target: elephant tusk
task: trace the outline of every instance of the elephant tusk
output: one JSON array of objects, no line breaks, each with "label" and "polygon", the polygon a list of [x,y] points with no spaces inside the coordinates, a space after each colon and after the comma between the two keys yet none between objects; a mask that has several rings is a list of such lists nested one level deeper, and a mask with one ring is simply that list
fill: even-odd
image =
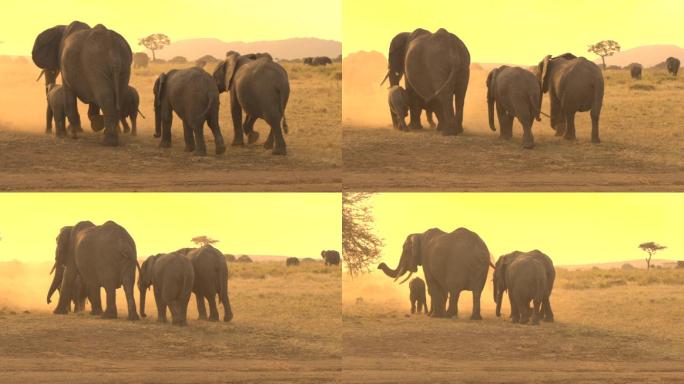
[{"label": "elephant tusk", "polygon": [[386,82],[389,77],[390,73],[389,69],[388,71],[380,84],[381,86]]},{"label": "elephant tusk", "polygon": [[408,276],[402,281],[401,280],[400,284],[406,283],[405,282],[410,279],[413,273],[414,272],[410,272]]},{"label": "elephant tusk", "polygon": [[40,79],[44,74],[45,70],[43,68],[40,73],[36,80],[36,82],[40,80]]},{"label": "elephant tusk", "polygon": [[49,274],[52,275],[56,269],[56,267],[57,263],[53,264],[52,268]]},{"label": "elephant tusk", "polygon": [[404,274],[406,270],[405,269],[403,265],[402,268],[401,267],[399,274],[398,272],[395,278],[394,281],[395,282]]}]

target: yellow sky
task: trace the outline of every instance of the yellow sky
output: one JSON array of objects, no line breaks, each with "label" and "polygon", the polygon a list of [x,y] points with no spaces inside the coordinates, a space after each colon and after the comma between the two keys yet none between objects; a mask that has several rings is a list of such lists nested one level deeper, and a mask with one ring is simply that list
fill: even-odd
[{"label": "yellow sky", "polygon": [[231,0],[203,0],[199,2],[190,0],[141,1],[137,0],[62,0],[58,1],[46,0],[3,0],[0,20],[0,54],[11,55],[29,55],[36,36],[45,29],[60,24],[67,24],[76,19],[92,25],[101,23],[123,35],[128,41],[134,51],[138,50],[137,39],[153,33],[166,33],[172,41],[201,37],[212,37],[227,41],[244,41],[275,40],[296,37],[314,37],[341,41],[340,0],[253,0],[249,1]]},{"label": "yellow sky", "polygon": [[435,226],[447,232],[462,226],[479,234],[495,257],[516,250],[526,251],[537,248],[548,254],[557,265],[580,264],[642,259],[646,254],[636,247],[642,242],[653,241],[669,247],[654,257],[684,261],[684,239],[681,235],[681,220],[684,215],[684,194],[604,193],[479,193],[441,194],[422,193],[418,194],[397,194],[382,194],[371,196],[377,232],[386,241],[382,259],[394,268],[400,258],[403,242],[408,234],[422,232]]},{"label": "yellow sky", "polygon": [[361,50],[376,50],[386,55],[391,38],[398,32],[411,31],[419,27],[434,31],[442,26],[460,37],[468,47],[473,62],[532,64],[536,63],[547,54],[570,52],[580,55],[592,55],[586,52],[587,45],[603,40],[610,39],[618,41],[624,49],[651,44],[674,44],[684,47],[684,35],[682,31],[682,15],[684,11],[684,0],[670,0],[493,0],[458,1],[452,0],[380,0],[376,1],[344,0],[343,5],[343,55]]},{"label": "yellow sky", "polygon": [[340,195],[332,193],[212,193],[175,194],[171,193],[70,193],[35,193],[13,194],[0,194],[0,261],[18,260],[25,262],[54,261],[55,240],[60,228],[87,219],[99,224],[111,219],[125,227],[136,241],[139,259],[152,254],[192,246],[190,239],[202,234],[221,241],[215,245],[225,253],[309,257],[318,258],[322,249],[339,249],[341,241]]}]

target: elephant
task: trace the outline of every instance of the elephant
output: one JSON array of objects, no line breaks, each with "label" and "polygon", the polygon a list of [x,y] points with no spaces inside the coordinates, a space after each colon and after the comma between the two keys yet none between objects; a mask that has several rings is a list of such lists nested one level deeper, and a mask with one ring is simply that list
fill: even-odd
[{"label": "elephant", "polygon": [[149,62],[149,57],[146,53],[142,52],[135,52],[132,57],[133,67],[136,68],[145,68],[148,66]]},{"label": "elephant", "polygon": [[534,302],[531,316],[533,325],[539,324],[542,301],[549,295],[546,271],[543,264],[536,258],[526,254],[522,254],[501,263],[501,259],[497,262],[494,274],[495,296],[497,307],[497,316],[500,315],[500,308],[503,291],[507,289],[510,303],[512,322],[526,324],[530,318],[530,301]]},{"label": "elephant", "polygon": [[316,66],[323,66],[327,65],[332,64],[332,60],[329,57],[325,56],[320,56],[318,57],[312,58],[311,63],[311,65]]},{"label": "elephant", "polygon": [[470,54],[464,43],[455,35],[442,28],[433,34],[425,29],[417,29],[411,33],[403,32],[396,35],[390,44],[387,74],[382,83],[389,78],[391,86],[399,85],[401,78],[405,76],[405,85],[410,104],[410,129],[421,129],[420,116],[422,110],[426,105],[437,114],[438,120],[437,128],[444,135],[456,135],[463,132],[463,108],[470,75]]},{"label": "elephant", "polygon": [[[61,284],[59,301],[54,314],[66,314],[71,300],[75,293],[75,282],[79,275],[88,290],[88,298],[91,304],[91,315],[100,315],[104,318],[117,318],[116,297],[116,288],[123,286],[126,297],[128,309],[128,320],[138,320],[134,296],[135,272],[139,266],[137,262],[135,241],[124,228],[112,221],[108,221],[98,227],[89,221],[81,221],[75,225],[61,228],[57,240],[55,263],[52,269],[65,268]],[[106,294],[106,309],[103,313],[100,297],[100,287],[104,287]]]},{"label": "elephant", "polygon": [[55,128],[57,132],[64,131],[65,127],[66,117],[64,91],[63,87],[54,83],[48,84],[47,103],[47,109],[46,116],[47,120],[46,133],[52,133],[52,119],[55,123]]},{"label": "elephant", "polygon": [[[85,285],[80,275],[77,275],[74,282],[74,292],[71,299],[73,303],[73,313],[81,312],[85,310],[85,305],[88,295],[87,287]],[[65,267],[63,266],[56,269],[55,274],[47,295],[47,304],[51,304],[51,297],[55,291],[59,291],[64,275]],[[69,304],[69,309],[71,309],[71,304]]]},{"label": "elephant", "polygon": [[[481,320],[480,305],[480,297],[485,284],[490,264],[490,256],[488,248],[484,242],[476,233],[464,228],[458,228],[449,234],[437,228],[432,228],[422,233],[409,234],[404,242],[402,254],[397,268],[391,269],[383,262],[377,267],[388,276],[397,280],[409,270],[410,274],[400,283],[407,281],[413,273],[417,271],[417,267],[422,265],[429,294],[431,298],[431,317],[450,317],[458,315],[458,299],[461,291],[472,291],[473,295],[472,320]],[[449,296],[449,306],[445,313],[446,297]]]},{"label": "elephant", "polygon": [[672,76],[677,77],[678,71],[680,67],[680,60],[674,57],[669,57],[666,59],[666,63],[667,69],[669,74],[674,75]]},{"label": "elephant", "polygon": [[[130,80],[132,53],[130,46],[122,36],[100,24],[92,28],[84,23],[75,21],[68,25],[59,25],[48,29],[37,35],[32,52],[32,59],[37,66],[46,70],[58,70],[61,74],[64,88],[65,110],[71,126],[71,136],[76,138],[81,126],[76,104],[77,98],[89,105],[88,116],[94,131],[105,130],[103,144],[109,146],[117,146],[119,142],[116,126],[118,122],[122,96]],[[60,138],[66,136],[66,131],[57,129],[57,134]],[[100,115],[101,108],[104,116]]]},{"label": "elephant", "polygon": [[249,134],[251,143],[255,141],[253,127],[254,121],[258,118],[264,119],[271,128],[268,138],[264,144],[264,148],[271,149],[274,155],[286,155],[286,144],[283,137],[283,131],[287,134],[288,128],[285,116],[285,111],[289,97],[290,89],[288,75],[284,68],[275,62],[268,56],[246,55],[242,56],[237,52],[229,51],[224,62],[218,65],[212,74],[219,92],[230,92],[231,108],[231,113],[234,130],[233,146],[244,146],[242,116],[243,109],[249,118],[245,124],[244,132]]},{"label": "elephant", "polygon": [[400,86],[391,86],[388,92],[388,101],[393,127],[400,130],[405,131],[409,130],[405,122],[405,118],[408,114],[409,101],[407,92]]},{"label": "elephant", "polygon": [[552,292],[556,274],[552,259],[547,255],[537,249],[527,252],[515,251],[499,257],[495,266],[494,287],[494,300],[497,304],[496,309],[496,317],[500,316],[501,310],[501,305],[503,293],[506,289],[504,278],[505,274],[500,272],[497,276],[497,271],[503,270],[516,259],[524,257],[529,257],[534,259],[541,263],[544,269],[547,288],[547,291],[541,302],[541,315],[546,322],[554,322],[554,316],[550,302],[550,296]]},{"label": "elephant", "polygon": [[159,75],[153,86],[155,114],[155,137],[161,137],[160,147],[171,147],[171,129],[174,110],[183,123],[183,128],[186,152],[194,151],[194,155],[203,156],[207,154],[203,131],[205,120],[213,133],[215,144],[215,153],[220,156],[226,149],[219,125],[219,93],[210,75],[202,69],[195,67],[184,69],[175,69]]},{"label": "elephant", "polygon": [[340,255],[338,251],[332,250],[324,250],[322,251],[321,252],[321,256],[324,260],[326,266],[331,265],[339,265],[340,263]]},{"label": "elephant", "polygon": [[236,257],[234,255],[230,254],[224,254],[224,256],[227,262],[234,262],[236,261]]},{"label": "elephant", "polygon": [[416,309],[419,314],[422,310],[428,315],[428,309],[426,299],[425,283],[420,277],[414,277],[409,283],[410,294],[411,310],[412,314],[416,313]]},{"label": "elephant", "polygon": [[286,266],[299,266],[300,262],[298,258],[294,257],[290,257],[286,259]]},{"label": "elephant", "polygon": [[604,89],[604,81],[601,70],[598,65],[584,58],[567,53],[562,55],[554,57],[547,55],[537,66],[537,76],[542,88],[542,93],[549,93],[550,100],[551,126],[556,132],[556,136],[564,135],[565,139],[572,140],[576,139],[575,130],[575,113],[590,111],[592,126],[592,143],[600,143],[599,132],[599,120],[603,101]]},{"label": "elephant", "polygon": [[236,261],[242,263],[251,263],[254,261],[247,255],[242,255],[238,257]]},{"label": "elephant", "polygon": [[637,63],[633,63],[630,67],[630,74],[632,79],[641,80],[643,67],[641,64]]},{"label": "elephant", "polygon": [[138,282],[138,286],[140,294],[140,315],[146,318],[145,307],[146,292],[150,286],[154,287],[154,297],[158,312],[157,321],[162,322],[167,322],[166,313],[167,305],[171,312],[173,325],[187,326],[187,309],[194,283],[195,275],[192,263],[182,251],[168,254],[158,254],[147,258],[141,265]]},{"label": "elephant", "polygon": [[192,263],[195,275],[194,279],[194,283],[192,291],[195,295],[200,320],[206,320],[207,316],[205,304],[205,298],[208,302],[210,311],[208,320],[213,321],[219,321],[219,316],[215,297],[217,293],[224,308],[224,322],[230,322],[233,316],[228,294],[228,267],[224,254],[209,244],[201,247],[193,249],[183,249],[176,251],[185,255]]},{"label": "elephant", "polygon": [[540,121],[541,97],[541,91],[540,86],[534,74],[527,70],[517,67],[510,67],[505,65],[491,70],[486,79],[489,126],[492,131],[496,131],[494,120],[494,111],[495,105],[500,127],[500,137],[506,139],[512,139],[512,129],[514,118],[518,119],[523,128],[523,147],[529,149],[533,148],[534,142],[532,127],[534,120]]},{"label": "elephant", "polygon": [[304,58],[303,59],[303,64],[312,65],[313,65],[313,63],[314,57],[306,57]]},{"label": "elephant", "polygon": [[[139,95],[136,89],[129,85],[123,97],[120,113],[120,120],[124,128],[124,133],[130,132],[133,136],[137,135],[137,117],[139,113],[144,119],[145,117],[139,109]],[[130,128],[126,120],[128,117],[131,121],[131,125]]]}]

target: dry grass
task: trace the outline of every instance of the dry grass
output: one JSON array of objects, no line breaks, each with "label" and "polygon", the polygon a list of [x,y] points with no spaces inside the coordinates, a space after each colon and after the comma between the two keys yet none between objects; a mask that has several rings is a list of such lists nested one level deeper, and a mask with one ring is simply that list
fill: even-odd
[{"label": "dry grass", "polygon": [[[148,68],[133,69],[131,84],[140,92],[141,110],[147,119],[139,118],[138,137],[122,136],[123,145],[117,148],[107,148],[100,145],[101,135],[90,132],[86,108],[82,105],[80,111],[86,132],[79,140],[60,139],[44,134],[45,98],[42,84],[34,81],[39,71],[32,63],[1,60],[0,65],[0,86],[3,90],[0,94],[0,161],[3,165],[0,175],[0,190],[84,190],[204,191],[339,191],[341,179],[341,82],[333,75],[341,69],[339,64],[323,68],[291,63],[283,64],[290,74],[291,95],[286,113],[291,133],[286,136],[288,157],[274,156],[260,146],[268,135],[269,127],[260,119],[255,126],[261,137],[258,144],[241,148],[229,147],[224,155],[213,156],[213,137],[205,126],[205,135],[209,156],[201,159],[183,151],[182,127],[178,118],[174,119],[172,149],[158,149],[158,140],[153,138],[154,119],[152,86],[158,74],[171,69],[188,67],[192,64],[151,64]],[[220,123],[224,139],[230,144],[233,134],[228,95],[221,95]],[[214,65],[207,65],[206,70],[211,71]]]},{"label": "dry grass", "polygon": [[[10,273],[6,270],[1,279],[0,318],[0,382],[102,383],[147,382],[197,383],[202,382],[295,382],[299,383],[330,382],[337,379],[341,366],[341,286],[339,269],[312,264],[289,269],[280,261],[248,264],[230,264],[229,294],[235,317],[231,323],[198,321],[193,297],[189,307],[189,326],[181,328],[156,322],[153,298],[147,298],[148,318],[137,322],[126,322],[122,291],[117,292],[120,320],[104,320],[84,314],[57,316],[49,312],[53,305],[44,305],[44,294],[49,284],[46,265],[35,266],[25,265]],[[26,281],[45,283],[38,287],[26,287]],[[11,301],[15,297],[23,297],[21,302]],[[24,291],[30,292],[30,297],[22,296]]]},{"label": "dry grass", "polygon": [[[344,382],[392,382],[524,383],[533,382],[556,383],[632,383],[679,382],[684,380],[684,331],[680,321],[684,313],[684,292],[681,288],[684,278],[680,271],[657,270],[653,271],[560,271],[551,300],[557,321],[538,326],[514,325],[504,318],[495,318],[490,282],[485,289],[482,299],[483,322],[468,321],[471,305],[471,296],[468,292],[461,295],[459,310],[460,317],[456,319],[432,319],[424,315],[409,316],[408,289],[404,286],[392,285],[391,280],[382,275],[372,274],[353,281],[344,278],[343,301],[344,336],[343,340]],[[669,283],[651,282],[645,285],[629,280],[638,273],[654,276]],[[566,287],[588,278],[596,282],[594,287],[579,290]],[[628,284],[607,287],[614,278],[623,278]],[[508,304],[504,302],[503,315],[509,314]]]},{"label": "dry grass", "polygon": [[[487,72],[474,70],[471,76],[466,102],[464,124],[465,134],[457,137],[444,137],[429,128],[419,132],[404,133],[392,129],[386,103],[386,90],[376,85],[365,90],[348,87],[345,77],[343,123],[344,188],[348,190],[391,191],[427,190],[432,191],[528,191],[676,191],[684,189],[684,124],[684,107],[684,76],[675,80],[663,71],[644,70],[643,80],[632,80],[628,71],[609,71],[606,75],[606,89],[600,123],[601,145],[590,143],[591,122],[588,113],[581,113],[576,116],[577,140],[572,142],[555,137],[547,118],[533,126],[536,147],[530,151],[521,149],[522,130],[517,121],[514,125],[514,138],[509,141],[499,139],[498,132],[491,132],[488,127],[485,80]],[[548,94],[541,110],[548,112]],[[374,76],[381,80],[384,73]]]}]

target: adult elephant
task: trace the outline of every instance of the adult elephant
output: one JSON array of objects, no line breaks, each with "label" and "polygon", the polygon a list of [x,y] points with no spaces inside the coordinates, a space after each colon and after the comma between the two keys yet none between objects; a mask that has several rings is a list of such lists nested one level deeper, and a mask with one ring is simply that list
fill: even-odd
[{"label": "adult elephant", "polygon": [[410,33],[406,32],[397,34],[390,43],[388,72],[384,80],[389,78],[391,86],[399,85],[402,76],[406,77],[405,85],[410,101],[410,129],[421,129],[420,116],[422,108],[427,107],[436,112],[438,119],[437,129],[444,135],[455,135],[463,132],[463,109],[470,73],[470,56],[467,47],[457,36],[442,28],[433,33],[420,28]]},{"label": "adult elephant", "polygon": [[[403,245],[403,250],[398,266],[394,269],[389,268],[384,262],[377,266],[388,276],[396,280],[407,272],[411,272],[402,283],[409,279],[413,273],[417,271],[417,267],[422,265],[429,295],[431,296],[431,317],[445,317],[458,316],[458,299],[461,291],[473,291],[473,303],[471,319],[476,320],[481,320],[480,307],[480,297],[485,284],[490,264],[490,255],[487,246],[477,234],[465,228],[458,228],[449,234],[437,228],[433,228],[421,233],[417,233],[408,235]],[[446,299],[450,295],[449,306],[445,313]]]},{"label": "adult elephant", "polygon": [[[108,221],[98,227],[89,221],[82,221],[73,226],[67,226],[62,228],[56,240],[57,244],[54,270],[65,268],[61,284],[59,301],[54,314],[68,314],[70,301],[75,294],[75,282],[79,275],[88,290],[88,297],[91,304],[91,314],[96,315],[100,314],[105,318],[117,318],[116,297],[116,289],[123,286],[127,302],[129,320],[138,320],[133,292],[135,281],[135,271],[138,266],[135,242],[130,235],[124,228],[112,221]],[[100,287],[104,287],[106,294],[106,309],[103,313],[100,297]]]},{"label": "adult elephant", "polygon": [[642,73],[643,67],[641,64],[637,63],[632,63],[630,66],[630,74],[632,79],[639,80],[642,78]]},{"label": "adult elephant", "polygon": [[529,257],[534,259],[541,263],[544,268],[546,275],[547,291],[545,296],[542,300],[541,307],[541,315],[544,321],[550,322],[554,322],[554,315],[550,303],[550,299],[556,275],[554,265],[552,259],[547,255],[537,249],[527,252],[515,251],[499,257],[495,266],[495,274],[493,290],[494,298],[496,305],[496,317],[500,316],[501,312],[501,305],[504,292],[507,288],[504,281],[505,277],[505,269],[513,262],[521,258]]},{"label": "adult elephant", "polygon": [[599,119],[602,107],[604,91],[604,81],[601,69],[594,63],[584,58],[567,53],[556,57],[548,55],[537,65],[537,76],[542,88],[543,93],[549,93],[550,100],[551,126],[556,132],[556,136],[564,135],[565,139],[572,140],[576,139],[574,119],[576,113],[590,111],[592,126],[592,142],[600,144],[599,131]]},{"label": "adult elephant", "polygon": [[207,319],[205,303],[205,298],[208,302],[210,311],[208,320],[213,321],[219,321],[218,311],[215,297],[217,295],[224,308],[224,322],[229,322],[233,317],[232,311],[228,295],[228,267],[224,254],[209,244],[199,248],[193,249],[187,248],[177,251],[185,254],[192,263],[195,275],[192,291],[195,294],[199,319]]},{"label": "adult elephant", "polygon": [[322,251],[321,252],[321,256],[324,260],[326,266],[331,265],[339,265],[340,261],[340,255],[338,251],[332,250],[324,250]]},{"label": "adult elephant", "polygon": [[264,144],[264,148],[271,149],[274,155],[286,155],[286,146],[283,136],[283,130],[288,133],[288,127],[285,118],[285,111],[289,97],[290,90],[288,76],[284,68],[275,62],[268,56],[246,55],[242,56],[237,52],[229,51],[225,61],[217,66],[212,75],[220,92],[230,91],[231,113],[234,130],[233,146],[244,145],[242,115],[244,109],[248,117],[245,128],[249,127],[250,133],[255,120],[260,118],[266,121],[271,128],[268,138]]},{"label": "adult elephant", "polygon": [[[72,138],[82,128],[76,105],[77,98],[89,105],[88,116],[94,131],[105,129],[103,144],[113,146],[120,144],[116,127],[119,120],[119,110],[121,103],[121,97],[129,84],[132,58],[131,48],[122,36],[100,24],[92,28],[84,23],[75,20],[69,26],[59,25],[48,29],[37,35],[32,52],[32,59],[37,66],[45,70],[57,70],[61,72],[63,83],[66,113],[72,128]],[[67,136],[64,128],[57,130],[57,135],[61,137]],[[104,116],[100,115],[101,108]]]},{"label": "adult elephant", "polygon": [[666,64],[668,72],[669,73],[675,77],[677,77],[678,71],[680,67],[680,60],[674,57],[668,57],[666,60]]},{"label": "adult elephant", "polygon": [[[81,312],[85,310],[85,303],[88,296],[87,288],[79,275],[75,278],[73,293],[71,299],[73,303],[73,313]],[[59,291],[63,280],[65,268],[66,267],[62,266],[53,271],[55,274],[47,295],[47,304],[51,304],[51,298],[55,291]]]},{"label": "adult elephant", "polygon": [[149,62],[149,57],[146,53],[142,52],[136,52],[133,56],[132,58],[133,62],[133,67],[136,68],[145,68],[148,66]]},{"label": "adult elephant", "polygon": [[329,57],[325,56],[320,56],[312,59],[311,64],[314,66],[323,66],[327,65],[332,64],[332,60]]}]

